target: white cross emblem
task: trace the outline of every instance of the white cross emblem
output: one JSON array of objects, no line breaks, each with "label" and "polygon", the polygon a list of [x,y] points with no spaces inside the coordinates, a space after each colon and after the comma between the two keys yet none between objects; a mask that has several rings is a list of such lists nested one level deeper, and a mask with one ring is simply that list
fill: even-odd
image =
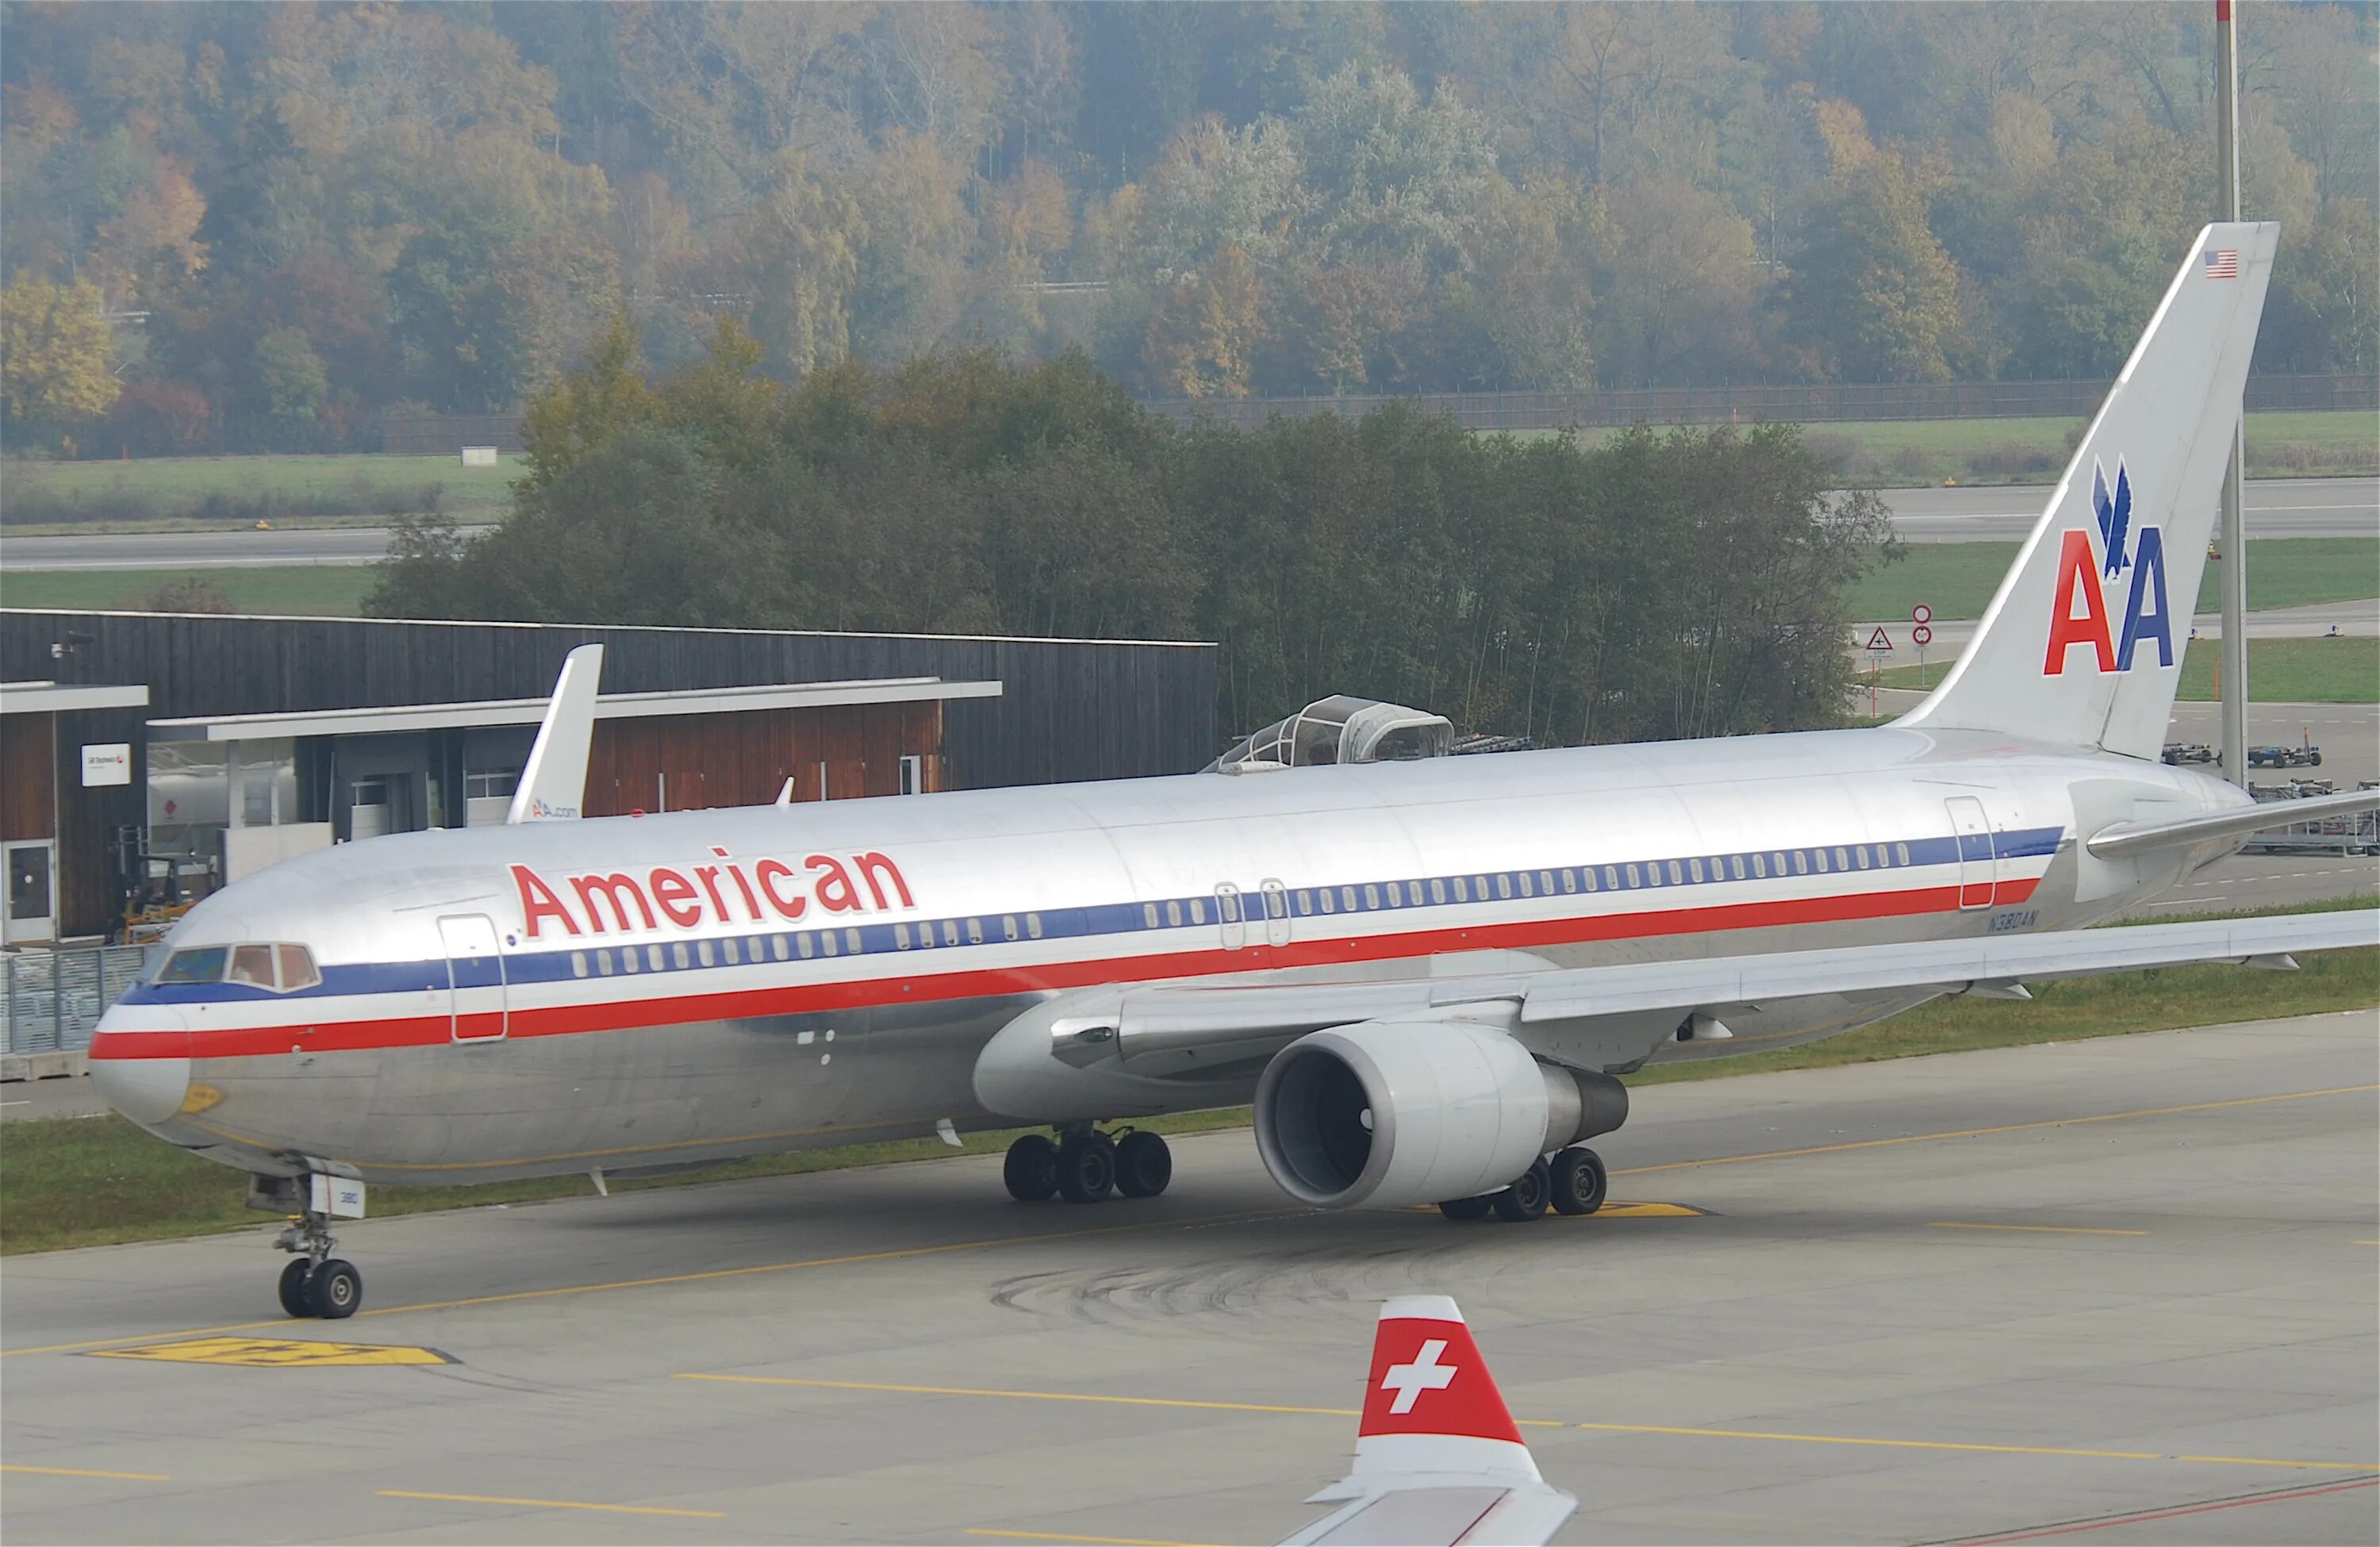
[{"label": "white cross emblem", "polygon": [[1380,1384],[1381,1390],[1396,1392],[1389,1411],[1395,1416],[1410,1413],[1422,1391],[1446,1389],[1454,1380],[1458,1367],[1439,1364],[1438,1359],[1448,1346],[1446,1340],[1433,1339],[1423,1343],[1414,1361],[1389,1367]]}]

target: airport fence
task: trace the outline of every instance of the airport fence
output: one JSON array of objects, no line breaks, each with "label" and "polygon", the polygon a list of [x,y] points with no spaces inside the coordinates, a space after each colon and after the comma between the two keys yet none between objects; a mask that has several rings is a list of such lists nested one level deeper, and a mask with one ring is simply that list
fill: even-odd
[{"label": "airport fence", "polygon": [[13,951],[0,956],[0,968],[5,968],[5,1054],[20,1054],[85,1049],[103,1012],[137,979],[146,949],[139,944],[69,949]]},{"label": "airport fence", "polygon": [[[2089,416],[2096,412],[2112,384],[2103,380],[2016,380],[1902,384],[1795,384],[1571,391],[1531,390],[1221,398],[1148,398],[1143,406],[1179,423],[1209,422],[1244,430],[1259,429],[1273,415],[1294,418],[1330,414],[1353,419],[1393,402],[1452,419],[1463,428],[1488,431],[1768,421],[1808,423]],[[465,446],[492,446],[507,455],[520,452],[519,415],[390,416],[383,423],[385,449],[391,453],[455,456]],[[2247,384],[2244,405],[2249,411],[2311,410],[2380,412],[2380,375],[2253,375]]]}]

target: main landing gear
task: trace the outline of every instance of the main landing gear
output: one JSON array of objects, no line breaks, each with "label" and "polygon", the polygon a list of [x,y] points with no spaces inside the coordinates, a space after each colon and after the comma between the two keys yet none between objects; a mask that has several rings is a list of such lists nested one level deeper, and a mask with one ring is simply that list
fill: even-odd
[{"label": "main landing gear", "polygon": [[1608,1193],[1608,1172],[1594,1150],[1572,1145],[1548,1159],[1539,1159],[1521,1176],[1499,1192],[1439,1202],[1439,1209],[1448,1220],[1476,1221],[1492,1213],[1508,1222],[1519,1223],[1541,1218],[1549,1209],[1563,1214],[1590,1214],[1602,1207]]},{"label": "main landing gear", "polygon": [[1161,1136],[1146,1130],[1127,1129],[1111,1138],[1085,1124],[1061,1128],[1057,1139],[1039,1134],[1024,1135],[1012,1144],[1004,1160],[1003,1179],[1010,1195],[1021,1202],[1039,1202],[1058,1196],[1075,1203],[1095,1202],[1117,1192],[1128,1198],[1152,1198],[1165,1192],[1173,1173],[1170,1149]]},{"label": "main landing gear", "polygon": [[297,1254],[284,1268],[278,1285],[280,1303],[291,1317],[338,1320],[353,1316],[361,1304],[361,1275],[352,1263],[330,1255],[335,1245],[325,1216],[310,1211],[295,1217],[275,1241],[280,1249]]}]

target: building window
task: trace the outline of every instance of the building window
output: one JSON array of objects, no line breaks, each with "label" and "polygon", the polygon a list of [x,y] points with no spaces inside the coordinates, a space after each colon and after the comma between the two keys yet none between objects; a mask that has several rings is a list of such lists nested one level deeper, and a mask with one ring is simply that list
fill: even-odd
[{"label": "building window", "polygon": [[925,793],[924,759],[922,755],[904,755],[899,761],[899,793],[904,796]]},{"label": "building window", "polygon": [[509,798],[516,791],[520,771],[515,768],[466,773],[465,779],[465,792],[468,799]]}]

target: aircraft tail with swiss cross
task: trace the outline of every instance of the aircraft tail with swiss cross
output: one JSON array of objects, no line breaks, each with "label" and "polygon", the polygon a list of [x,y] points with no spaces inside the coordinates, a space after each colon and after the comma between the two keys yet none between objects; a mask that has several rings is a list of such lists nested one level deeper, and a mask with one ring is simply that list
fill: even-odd
[{"label": "aircraft tail with swiss cross", "polygon": [[2196,240],[1983,618],[1972,645],[1939,687],[1898,724],[1914,727],[1979,730],[2154,759],[2163,746],[2278,236],[2276,223],[2209,225]]}]

